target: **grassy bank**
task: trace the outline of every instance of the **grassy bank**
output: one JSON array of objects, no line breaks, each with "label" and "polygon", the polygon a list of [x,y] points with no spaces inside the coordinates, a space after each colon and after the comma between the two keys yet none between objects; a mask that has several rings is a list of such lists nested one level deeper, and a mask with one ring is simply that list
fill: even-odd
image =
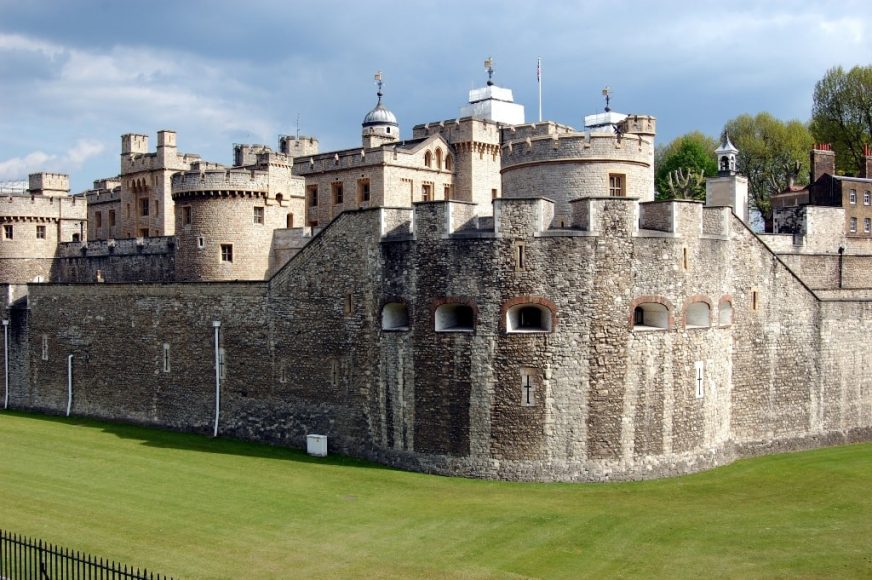
[{"label": "grassy bank", "polygon": [[249,578],[302,576],[409,577],[574,577],[585,576],[872,577],[872,444],[863,444],[754,459],[708,472],[670,480],[620,484],[518,484],[446,478],[402,472],[343,458],[311,459],[302,452],[128,426],[0,412],[0,527],[181,578]]}]

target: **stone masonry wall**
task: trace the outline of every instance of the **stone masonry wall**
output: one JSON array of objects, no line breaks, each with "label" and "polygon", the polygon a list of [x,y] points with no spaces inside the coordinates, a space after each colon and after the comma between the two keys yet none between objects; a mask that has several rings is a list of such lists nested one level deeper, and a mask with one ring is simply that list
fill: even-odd
[{"label": "stone masonry wall", "polygon": [[210,432],[214,416],[214,356],[212,320],[221,320],[221,347],[225,350],[222,409],[229,426],[221,431],[232,434],[247,422],[245,411],[251,399],[263,399],[271,390],[270,358],[262,354],[268,347],[267,284],[217,284],[135,285],[35,285],[30,288],[28,321],[25,334],[13,318],[11,332],[23,332],[14,345],[15,359],[29,366],[28,382],[19,377],[10,385],[10,407],[61,413],[66,412],[68,355],[73,355],[73,385],[72,414],[158,425],[183,430]]},{"label": "stone masonry wall", "polygon": [[[858,301],[821,304],[811,291],[733,215],[730,235],[702,235],[704,210],[699,203],[671,203],[672,232],[638,232],[638,203],[628,198],[591,199],[590,231],[543,229],[553,203],[542,199],[499,200],[492,230],[467,228],[466,203],[417,203],[412,219],[414,236],[404,235],[405,216],[397,209],[345,212],[298,253],[267,283],[88,285],[36,285],[31,288],[29,316],[16,341],[15,372],[28,378],[16,386],[13,407],[59,412],[66,407],[66,356],[74,354],[73,413],[208,432],[213,418],[212,320],[221,320],[221,345],[226,352],[220,433],[302,447],[307,433],[327,434],[331,449],[421,471],[521,480],[598,480],[657,477],[702,469],[770,448],[786,449],[871,436],[868,381],[849,382],[868,360],[854,354],[868,339],[869,306]],[[512,330],[513,309],[535,307],[548,324]],[[666,328],[636,325],[635,307],[666,309]],[[436,328],[436,319],[457,308],[470,308],[471,326]],[[407,324],[382,329],[384,305],[408,312]],[[164,367],[164,344],[169,347],[169,365]]]}]

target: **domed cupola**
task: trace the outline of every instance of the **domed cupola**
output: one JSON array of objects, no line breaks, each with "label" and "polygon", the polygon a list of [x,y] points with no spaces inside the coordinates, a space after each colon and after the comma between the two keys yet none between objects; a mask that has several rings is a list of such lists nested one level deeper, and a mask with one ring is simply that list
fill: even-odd
[{"label": "domed cupola", "polygon": [[382,104],[383,91],[382,93],[383,84],[381,72],[380,71],[375,74],[375,80],[378,86],[378,100],[375,108],[368,112],[363,121],[362,126],[363,147],[367,148],[376,147],[386,143],[397,141],[399,140],[399,126],[395,115]]}]

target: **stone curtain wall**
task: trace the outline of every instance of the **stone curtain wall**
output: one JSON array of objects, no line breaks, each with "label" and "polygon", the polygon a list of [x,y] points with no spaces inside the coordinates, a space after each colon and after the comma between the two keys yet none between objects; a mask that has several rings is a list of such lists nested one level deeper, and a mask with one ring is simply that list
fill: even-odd
[{"label": "stone curtain wall", "polygon": [[110,241],[90,241],[86,244],[76,243],[63,243],[58,246],[58,258],[53,261],[49,280],[53,282],[72,283],[92,283],[100,281],[110,283],[149,282],[173,282],[175,278],[175,239],[171,237],[151,237],[138,239],[125,239]]},{"label": "stone curtain wall", "polygon": [[[267,283],[87,285],[32,286],[29,310],[13,321],[13,407],[60,413],[66,408],[66,355],[74,354],[73,413],[210,433],[215,402],[211,320],[220,320],[226,360],[220,433],[302,447],[307,433],[327,434],[331,449],[421,471],[522,480],[598,480],[657,477],[697,470],[770,448],[793,448],[861,437],[869,432],[869,398],[862,350],[868,337],[869,303],[835,302],[824,305],[734,216],[729,237],[701,237],[702,206],[689,203],[672,203],[674,235],[636,235],[638,203],[624,198],[591,200],[594,236],[574,230],[542,232],[537,215],[549,215],[547,200],[502,200],[496,205],[495,229],[450,231],[449,216],[461,217],[464,204],[422,203],[414,208],[414,236],[379,238],[385,223],[397,223],[396,209],[346,212],[316,236]],[[507,309],[525,302],[548,306],[552,331],[507,332]],[[471,329],[435,330],[434,313],[445,304],[471,307],[475,324]],[[670,308],[668,329],[633,328],[633,307],[648,301]],[[387,303],[406,305],[409,327],[381,328],[381,309]],[[709,304],[710,327],[687,328],[687,309],[701,302]],[[719,309],[731,304],[731,323],[719,324]],[[163,344],[170,344],[170,371],[163,368]],[[524,246],[524,264],[518,262],[518,245]]]},{"label": "stone curtain wall", "polygon": [[[836,254],[778,254],[779,258],[812,289],[839,289],[840,257]],[[841,280],[843,289],[861,289],[872,288],[872,255],[861,255],[845,254],[841,259]]]},{"label": "stone curtain wall", "polygon": [[[30,370],[29,384],[16,380],[10,387],[10,407],[65,413],[67,401],[67,355],[73,355],[73,414],[164,426],[176,429],[210,432],[214,415],[214,353],[212,320],[221,320],[221,344],[226,353],[222,397],[222,413],[228,422],[222,433],[245,433],[245,419],[250,400],[265,399],[272,391],[268,343],[267,284],[220,284],[38,285],[30,287],[28,327],[14,347],[18,361],[24,355]],[[164,371],[164,344],[169,344],[169,372]],[[264,429],[259,435],[266,440],[268,434]],[[13,319],[13,333],[19,331]]]}]

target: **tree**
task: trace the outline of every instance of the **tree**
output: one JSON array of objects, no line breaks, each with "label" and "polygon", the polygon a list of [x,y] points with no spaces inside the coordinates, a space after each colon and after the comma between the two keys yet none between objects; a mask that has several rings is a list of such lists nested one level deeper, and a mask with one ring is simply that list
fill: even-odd
[{"label": "tree", "polygon": [[[691,174],[713,177],[717,172],[717,164],[714,152],[718,145],[714,139],[696,131],[678,137],[665,146],[655,151],[655,185],[658,199],[670,199],[684,195],[694,199],[705,199],[705,180],[700,181],[692,177],[685,186],[678,186],[679,181],[684,183]],[[670,175],[673,182],[670,186]]]},{"label": "tree", "polygon": [[872,66],[861,67],[856,66],[846,73],[840,66],[828,70],[822,79],[816,83],[813,98],[811,132],[818,143],[830,143],[836,155],[837,170],[853,175],[864,161],[863,146],[872,144]]},{"label": "tree", "polygon": [[760,212],[767,231],[772,231],[772,217],[771,194],[787,190],[790,185],[807,183],[809,171],[809,153],[814,141],[806,125],[797,120],[784,122],[763,111],[755,116],[744,114],[725,123],[722,137],[727,136],[739,151],[737,158],[737,171],[749,179],[749,204]]}]

